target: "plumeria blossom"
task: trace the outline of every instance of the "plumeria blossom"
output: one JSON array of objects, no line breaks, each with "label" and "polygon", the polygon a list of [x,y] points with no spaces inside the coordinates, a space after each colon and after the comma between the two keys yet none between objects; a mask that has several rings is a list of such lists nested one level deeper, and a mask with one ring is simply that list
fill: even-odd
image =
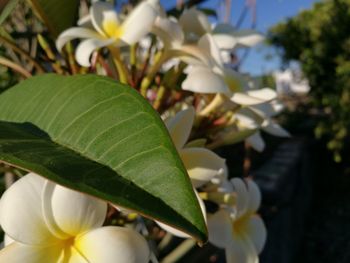
[{"label": "plumeria blossom", "polygon": [[5,246],[0,252],[0,262],[23,263],[59,262],[64,263],[103,263],[126,262],[135,263],[148,262],[150,253],[147,243],[143,237],[135,231],[130,229],[112,226],[102,227],[107,211],[107,204],[99,200],[53,183],[31,172],[16,182],[5,192],[0,201],[0,224],[6,235]]},{"label": "plumeria blossom", "polygon": [[198,42],[198,46],[202,52],[197,61],[192,66],[185,80],[182,85],[183,89],[201,93],[223,93],[233,102],[237,104],[246,106],[260,104],[275,99],[277,95],[275,91],[269,88],[257,89],[252,89],[249,84],[249,78],[229,68],[225,67],[221,57],[220,50],[213,38],[210,34],[205,34]]},{"label": "plumeria blossom", "polygon": [[233,207],[224,207],[219,209],[216,213],[209,216],[208,217],[209,242],[220,248],[226,249],[226,263],[258,263],[259,261],[258,255],[262,250],[266,241],[267,232],[264,224],[261,218],[256,214],[261,202],[261,195],[258,186],[251,180],[246,180],[244,181],[238,178],[235,178],[225,185],[224,189],[229,192],[234,191],[236,194],[236,205]]},{"label": "plumeria blossom", "polygon": [[251,46],[259,43],[262,39],[261,35],[252,31],[242,32],[240,36],[231,26],[224,24],[219,24],[212,30],[206,15],[194,8],[185,11],[180,17],[178,22],[175,18],[168,18],[164,15],[159,15],[156,20],[153,27],[152,32],[158,36],[164,44],[166,53],[170,56],[176,56],[189,65],[187,77],[182,84],[182,89],[200,93],[223,93],[234,102],[241,105],[252,105],[262,103],[276,98],[276,92],[267,88],[256,90],[249,90],[246,78],[241,74],[225,66],[222,59],[220,48],[227,49],[231,43],[230,50],[240,46]]},{"label": "plumeria blossom", "polygon": [[214,178],[220,175],[223,171],[225,163],[226,161],[213,152],[203,147],[187,147],[186,144],[189,138],[195,117],[195,111],[193,107],[187,109],[179,112],[173,117],[169,119],[165,122],[174,143],[185,166],[194,187],[197,188],[210,181]]},{"label": "plumeria blossom", "polygon": [[246,138],[247,142],[256,150],[260,152],[264,150],[265,146],[265,142],[261,136],[260,131],[261,130],[274,136],[281,137],[290,137],[290,133],[282,127],[277,123],[272,120],[272,118],[282,111],[283,107],[281,104],[276,101],[265,103],[257,105],[250,106],[240,110],[235,114],[234,118],[236,118],[238,122],[237,124],[241,131],[250,130],[255,130],[254,134]]},{"label": "plumeria blossom", "polygon": [[[119,46],[128,44],[129,45],[136,43],[150,31],[158,13],[157,0],[147,0],[140,3],[128,16],[124,18],[117,14],[112,4],[105,2],[96,2],[91,5],[89,12],[89,17],[85,17],[81,27],[74,27],[66,30],[60,34],[56,42],[56,46],[59,51],[61,51],[64,45],[69,41],[76,38],[86,39],[77,46],[75,57],[78,63],[84,66],[90,66],[90,56],[94,50],[112,45]],[[91,21],[92,28],[88,26],[91,24],[86,21]]]},{"label": "plumeria blossom", "polygon": [[[195,116],[195,111],[193,107],[179,112],[173,117],[166,121],[166,125],[173,141],[186,168],[194,188],[197,188],[221,176],[225,168],[225,160],[221,158],[213,152],[203,147],[190,147],[186,145],[190,135]],[[181,231],[159,222],[157,222],[162,228],[176,236],[184,238],[188,238],[189,236]],[[206,211],[204,203],[200,198],[195,189],[194,189],[201,207],[203,215],[205,215]]]},{"label": "plumeria blossom", "polygon": [[220,49],[231,50],[240,47],[250,47],[259,43],[264,39],[263,35],[254,30],[236,30],[229,24],[217,24],[216,26],[212,26],[208,19],[207,15],[194,7],[184,10],[178,20],[173,17],[168,18],[165,13],[161,13],[157,18],[153,27],[153,32],[158,35],[165,45],[166,48],[181,49],[181,45],[196,44],[202,36],[209,33],[213,36]]}]

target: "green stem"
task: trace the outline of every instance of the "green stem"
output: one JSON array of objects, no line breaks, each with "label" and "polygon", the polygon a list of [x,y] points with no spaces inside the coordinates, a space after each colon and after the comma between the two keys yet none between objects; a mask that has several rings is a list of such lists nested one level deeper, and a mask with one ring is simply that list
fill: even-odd
[{"label": "green stem", "polygon": [[166,89],[164,85],[161,85],[158,90],[157,93],[157,95],[153,105],[154,109],[158,110],[160,107],[162,103],[162,101],[166,92]]},{"label": "green stem", "polygon": [[74,49],[72,43],[70,41],[66,44],[65,48],[67,56],[68,63],[72,74],[74,75],[78,73],[79,71],[79,67],[77,66],[74,54]]},{"label": "green stem", "polygon": [[140,92],[145,98],[146,96],[148,87],[149,87],[153,80],[153,79],[158,71],[165,61],[166,61],[170,58],[169,53],[165,52],[158,52],[155,56],[154,60],[154,64],[153,64],[148,73],[142,80],[141,85]]},{"label": "green stem", "polygon": [[119,76],[119,82],[127,84],[128,82],[128,71],[123,62],[120,54],[119,48],[117,48],[113,46],[109,46],[109,49],[112,55],[113,59],[113,61],[117,69]]}]

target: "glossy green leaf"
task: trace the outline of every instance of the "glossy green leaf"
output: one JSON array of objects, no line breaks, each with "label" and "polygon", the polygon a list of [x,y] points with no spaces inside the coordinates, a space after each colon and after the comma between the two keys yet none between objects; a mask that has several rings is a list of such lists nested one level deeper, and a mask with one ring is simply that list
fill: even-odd
[{"label": "glossy green leaf", "polygon": [[76,21],[78,17],[78,9],[80,1],[78,0],[28,0],[31,4],[36,12],[40,17],[54,36],[57,36],[64,30],[75,25]]},{"label": "glossy green leaf", "polygon": [[186,232],[202,242],[206,240],[206,226],[189,178],[165,126],[159,116],[148,103],[133,89],[107,78],[93,75],[67,77],[50,74],[32,78],[24,81],[0,95],[0,160],[10,164],[39,174],[58,183],[79,191],[84,192],[169,224]]}]

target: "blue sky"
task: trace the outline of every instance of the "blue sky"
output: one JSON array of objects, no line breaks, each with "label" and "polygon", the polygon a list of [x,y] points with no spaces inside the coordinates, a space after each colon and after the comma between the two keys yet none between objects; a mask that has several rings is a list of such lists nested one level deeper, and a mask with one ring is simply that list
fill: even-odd
[{"label": "blue sky", "polygon": [[[302,10],[310,8],[315,2],[319,2],[321,0],[256,0],[257,4],[257,30],[264,33],[272,26],[277,23],[297,14]],[[262,45],[260,45],[250,51],[249,55],[242,65],[241,70],[255,75],[259,75],[279,68],[280,62],[276,56],[271,60],[268,61],[264,58],[269,54],[274,54],[273,50]],[[232,17],[231,22],[235,24],[241,11],[244,6],[245,0],[232,0]],[[220,3],[225,2],[221,0],[210,0],[205,6],[222,12],[222,6],[220,9]],[[241,27],[242,28],[249,28],[251,24],[251,17],[249,13]],[[168,7],[173,6],[176,1],[174,0],[169,1],[161,0],[163,6]]]}]

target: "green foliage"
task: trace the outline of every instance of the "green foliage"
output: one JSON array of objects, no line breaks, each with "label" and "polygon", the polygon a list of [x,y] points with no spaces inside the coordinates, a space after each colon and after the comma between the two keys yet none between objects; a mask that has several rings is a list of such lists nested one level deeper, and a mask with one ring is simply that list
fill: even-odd
[{"label": "green foliage", "polygon": [[131,88],[104,77],[94,75],[65,77],[51,74],[30,78],[0,95],[0,160],[28,171],[32,171],[58,183],[138,212],[146,216],[165,222],[190,234],[203,243],[206,239],[206,227],[201,211],[185,168],[172,142],[168,132],[158,114],[138,92]]},{"label": "green foliage", "polygon": [[341,161],[341,152],[344,148],[346,137],[350,127],[350,0],[335,0],[333,1],[326,1],[315,4],[311,10],[304,11],[295,17],[273,27],[270,31],[270,40],[272,44],[281,49],[284,61],[296,60],[301,63],[304,74],[308,79],[311,86],[312,105],[322,111],[323,117],[319,123],[315,131],[316,136],[329,138],[328,148],[334,152],[336,161]]}]

